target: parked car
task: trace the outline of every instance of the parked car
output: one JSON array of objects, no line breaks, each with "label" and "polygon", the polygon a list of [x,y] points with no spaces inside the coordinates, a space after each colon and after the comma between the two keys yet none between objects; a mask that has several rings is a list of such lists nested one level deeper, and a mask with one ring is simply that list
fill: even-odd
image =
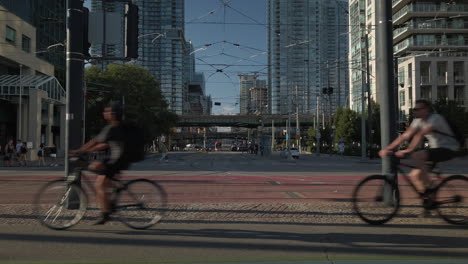
[{"label": "parked car", "polygon": [[299,159],[299,152],[297,148],[291,148],[290,150],[291,156],[295,159]]},{"label": "parked car", "polygon": [[[299,152],[297,148],[290,148],[289,152],[291,157],[295,159],[299,159]],[[288,158],[289,157],[288,150],[286,149],[280,152],[280,157],[284,158]]]},{"label": "parked car", "polygon": [[202,148],[201,146],[194,144],[187,144],[185,148],[184,147],[184,151],[188,151],[201,150]]}]

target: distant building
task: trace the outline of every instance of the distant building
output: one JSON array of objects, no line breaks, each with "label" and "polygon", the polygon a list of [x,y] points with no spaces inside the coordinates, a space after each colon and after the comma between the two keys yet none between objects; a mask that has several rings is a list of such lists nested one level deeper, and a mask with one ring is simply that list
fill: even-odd
[{"label": "distant building", "polygon": [[[290,109],[290,102],[298,101],[300,113],[316,113],[318,101],[320,105],[325,103],[332,104],[332,112],[338,106],[346,105],[348,90],[348,71],[346,58],[348,51],[348,0],[267,0],[268,28],[268,70],[269,108],[272,114],[286,114]],[[333,87],[333,93],[324,100],[322,92],[325,87]],[[325,112],[329,111],[330,107],[325,107]]]},{"label": "distant building", "polygon": [[253,87],[249,89],[250,96],[249,113],[250,114],[267,114],[268,112],[268,90],[266,85],[262,86],[259,86]]},{"label": "distant building", "polygon": [[[257,75],[239,75],[240,81],[240,113],[241,115],[245,114],[249,114],[252,113],[251,106],[252,101],[251,92],[251,88],[259,87],[266,87],[266,80],[259,80]],[[256,96],[259,93],[255,93]]]},{"label": "distant building", "polygon": [[[168,104],[169,110],[177,114],[182,114],[183,110],[184,92],[185,94],[185,99],[188,92],[184,77],[184,54],[186,50],[184,36],[184,0],[161,1],[147,0],[136,0],[135,3],[139,8],[139,40],[138,59],[134,62],[148,69],[158,81],[160,85],[161,92]],[[107,12],[111,12],[122,14],[122,19],[125,11],[125,3],[113,2],[104,3],[100,0],[92,0],[92,10],[98,12],[102,10],[104,5]],[[124,34],[125,26],[123,18],[121,24],[116,26],[122,28],[122,43],[116,43],[105,45],[105,53],[106,57],[124,57]],[[92,45],[92,53],[95,55],[102,55],[103,44]],[[97,65],[107,65],[106,61]]]}]

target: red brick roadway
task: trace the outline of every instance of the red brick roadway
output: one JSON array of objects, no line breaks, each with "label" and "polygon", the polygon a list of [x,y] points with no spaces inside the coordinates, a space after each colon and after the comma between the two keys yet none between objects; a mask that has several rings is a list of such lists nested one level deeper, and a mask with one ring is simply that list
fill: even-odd
[{"label": "red brick roadway", "polygon": [[[317,176],[235,176],[229,175],[211,176],[172,176],[146,176],[142,178],[154,180],[161,184],[167,190],[169,203],[232,203],[255,202],[302,202],[326,201],[339,202],[350,201],[352,191],[354,187],[366,175],[358,176],[337,175]],[[60,179],[56,176],[41,176],[30,174],[12,176],[0,175],[0,204],[28,204],[32,202],[34,195],[40,187],[50,180]],[[402,194],[405,198],[413,199],[417,197],[403,181]],[[127,175],[121,179],[128,180],[142,177]],[[92,181],[93,176],[87,176],[85,180]]]}]

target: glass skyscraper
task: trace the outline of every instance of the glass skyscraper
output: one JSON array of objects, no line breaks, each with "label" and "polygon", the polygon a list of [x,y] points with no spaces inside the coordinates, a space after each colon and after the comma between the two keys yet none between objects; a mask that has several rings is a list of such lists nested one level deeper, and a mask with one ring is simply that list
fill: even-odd
[{"label": "glass skyscraper", "polygon": [[[348,49],[347,18],[348,0],[325,1],[321,0],[268,0],[267,6],[268,20],[268,58],[269,72],[268,83],[270,103],[269,108],[272,114],[286,114],[298,105],[300,113],[314,113],[317,109],[317,102],[322,105],[325,112],[334,111],[338,105],[346,105],[348,90],[348,70],[346,64]],[[323,88],[332,87],[334,92],[329,96],[322,93]],[[323,100],[318,100],[318,96]]]},{"label": "glass skyscraper", "polygon": [[[153,74],[160,84],[161,91],[168,104],[169,110],[177,114],[183,114],[184,84],[184,59],[185,41],[183,36],[184,32],[184,0],[174,0],[170,1],[160,0],[138,0],[134,2],[139,8],[139,43],[138,58],[135,63],[146,67]],[[106,45],[106,56],[123,57],[125,53],[124,39],[122,38],[122,43]],[[110,12],[120,12],[124,13],[124,4],[111,2],[106,4],[106,9]],[[102,0],[92,0],[92,10],[98,11],[102,10]],[[100,54],[102,50],[102,45],[92,45],[92,52],[96,55]],[[124,30],[124,24],[122,20],[122,37],[125,37]]]},{"label": "glass skyscraper", "polygon": [[152,74],[157,78],[160,83],[161,91],[167,102],[170,110],[177,114],[183,114],[183,92],[184,82],[183,78],[184,72],[183,62],[184,58],[185,41],[183,36],[184,32],[184,0],[174,0],[170,1],[162,0],[137,0],[136,3],[139,8],[139,15],[140,19],[139,23],[139,57],[137,63],[149,69]]}]

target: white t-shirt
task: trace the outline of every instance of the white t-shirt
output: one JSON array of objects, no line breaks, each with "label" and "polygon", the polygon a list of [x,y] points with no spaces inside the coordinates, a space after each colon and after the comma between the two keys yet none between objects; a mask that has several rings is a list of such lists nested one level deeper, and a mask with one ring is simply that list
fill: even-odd
[{"label": "white t-shirt", "polygon": [[[432,113],[426,121],[420,118],[417,118],[413,120],[410,126],[420,130],[430,126],[432,126],[433,130],[439,131],[446,134],[454,135],[450,128],[450,127],[444,117],[438,114]],[[457,140],[453,137],[432,131],[425,135],[429,143],[429,148],[447,148],[455,151],[459,149],[459,144]]]}]

